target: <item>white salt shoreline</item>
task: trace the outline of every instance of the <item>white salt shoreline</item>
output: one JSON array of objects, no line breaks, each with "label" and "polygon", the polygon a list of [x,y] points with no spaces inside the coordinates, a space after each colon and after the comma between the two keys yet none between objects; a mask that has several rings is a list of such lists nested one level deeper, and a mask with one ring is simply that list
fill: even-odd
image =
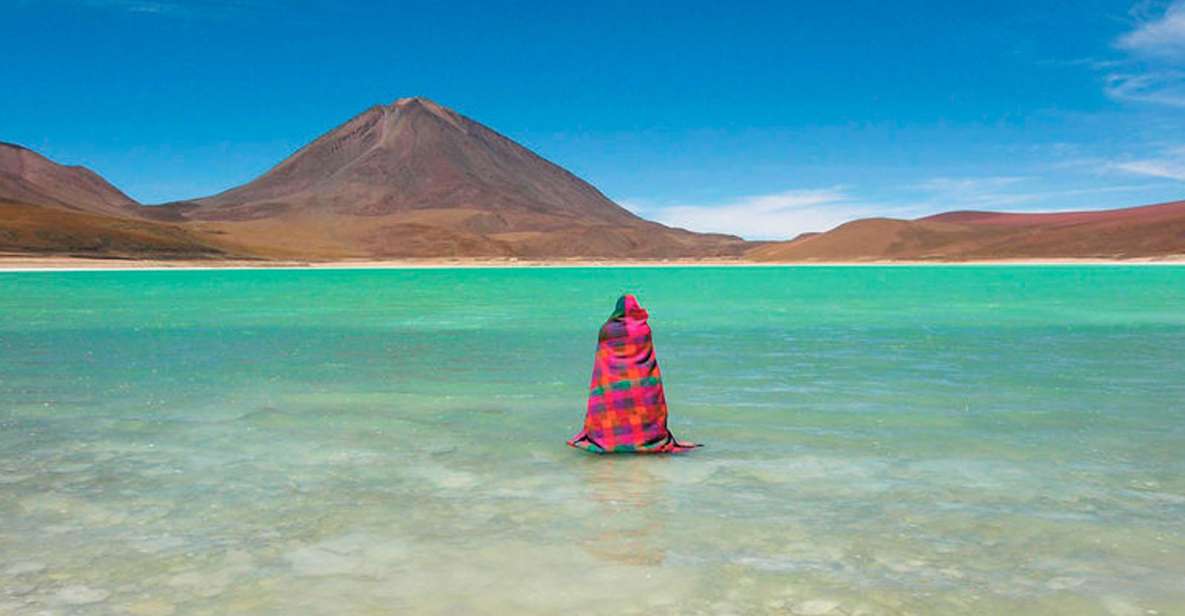
[{"label": "white salt shoreline", "polygon": [[771,267],[775,268],[826,267],[879,267],[996,266],[1185,266],[1185,255],[1171,257],[1130,259],[1030,259],[962,261],[908,261],[886,260],[856,261],[762,262],[736,260],[535,260],[441,259],[377,260],[278,261],[121,260],[116,259],[0,257],[0,272],[149,271],[281,270],[450,269],[569,268],[674,268],[699,267]]}]

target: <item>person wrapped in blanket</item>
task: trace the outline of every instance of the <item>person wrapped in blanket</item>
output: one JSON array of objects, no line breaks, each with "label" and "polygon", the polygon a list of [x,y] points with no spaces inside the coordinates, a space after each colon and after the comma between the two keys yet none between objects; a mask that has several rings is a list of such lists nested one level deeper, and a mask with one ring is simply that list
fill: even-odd
[{"label": "person wrapped in blanket", "polygon": [[677,441],[667,427],[667,409],[660,370],[655,355],[647,313],[632,295],[624,295],[618,301],[614,311],[600,330],[583,431],[568,441],[569,445],[596,453],[675,453],[698,447],[695,443]]}]

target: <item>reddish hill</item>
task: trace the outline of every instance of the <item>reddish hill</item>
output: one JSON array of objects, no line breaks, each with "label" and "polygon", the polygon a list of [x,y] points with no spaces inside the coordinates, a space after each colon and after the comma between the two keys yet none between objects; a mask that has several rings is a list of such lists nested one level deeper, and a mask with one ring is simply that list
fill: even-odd
[{"label": "reddish hill", "polygon": [[748,245],[737,237],[689,232],[646,221],[615,204],[588,183],[481,124],[423,98],[405,98],[387,106],[374,106],[308,145],[253,182],[213,196],[151,209],[153,217],[183,220],[219,232],[264,255],[280,257],[420,257],[449,256],[600,257],[679,257],[740,255]]},{"label": "reddish hill", "polygon": [[139,204],[85,167],[60,165],[24,147],[0,142],[0,253],[125,258],[203,258],[251,254],[216,236],[198,230],[142,219]]},{"label": "reddish hill", "polygon": [[1039,258],[1137,258],[1185,255],[1185,200],[1162,204],[1113,210],[1037,213],[1013,213],[964,211],[944,213],[914,220],[865,219],[849,222],[824,233],[766,245],[751,250],[747,256],[757,261],[977,260]]},{"label": "reddish hill", "polygon": [[0,198],[31,204],[54,206],[77,211],[120,216],[134,216],[140,205],[98,175],[84,167],[60,165],[31,150],[17,145],[0,142]]}]

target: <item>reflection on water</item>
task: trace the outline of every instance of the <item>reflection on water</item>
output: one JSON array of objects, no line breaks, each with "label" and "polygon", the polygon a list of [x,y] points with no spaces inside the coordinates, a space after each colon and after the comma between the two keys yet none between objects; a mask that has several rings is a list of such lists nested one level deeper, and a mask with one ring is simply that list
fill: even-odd
[{"label": "reflection on water", "polygon": [[665,556],[665,520],[670,516],[669,501],[663,493],[665,483],[649,470],[652,461],[643,458],[611,457],[606,460],[597,460],[582,466],[582,491],[595,506],[594,510],[585,518],[590,527],[581,544],[590,555],[608,561],[627,564],[657,566],[663,563]]},{"label": "reflection on water", "polygon": [[[0,275],[0,614],[317,614],[368,613],[993,614],[1140,615],[1185,613],[1185,364],[1185,312],[1165,307],[1185,305],[1185,268],[862,268],[846,269],[316,272]],[[563,445],[581,423],[596,331],[618,290],[638,290],[653,315],[675,433],[708,446],[672,457],[598,457]]]}]

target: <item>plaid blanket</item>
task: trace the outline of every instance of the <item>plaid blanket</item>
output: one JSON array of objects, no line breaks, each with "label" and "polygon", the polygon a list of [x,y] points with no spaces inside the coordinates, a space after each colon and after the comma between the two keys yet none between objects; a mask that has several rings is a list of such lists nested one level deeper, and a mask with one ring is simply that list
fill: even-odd
[{"label": "plaid blanket", "polygon": [[597,453],[665,453],[682,451],[699,445],[678,442],[667,428],[667,409],[660,370],[655,357],[647,313],[631,294],[618,299],[615,311],[601,328],[588,401],[584,429],[569,441],[569,445]]}]

